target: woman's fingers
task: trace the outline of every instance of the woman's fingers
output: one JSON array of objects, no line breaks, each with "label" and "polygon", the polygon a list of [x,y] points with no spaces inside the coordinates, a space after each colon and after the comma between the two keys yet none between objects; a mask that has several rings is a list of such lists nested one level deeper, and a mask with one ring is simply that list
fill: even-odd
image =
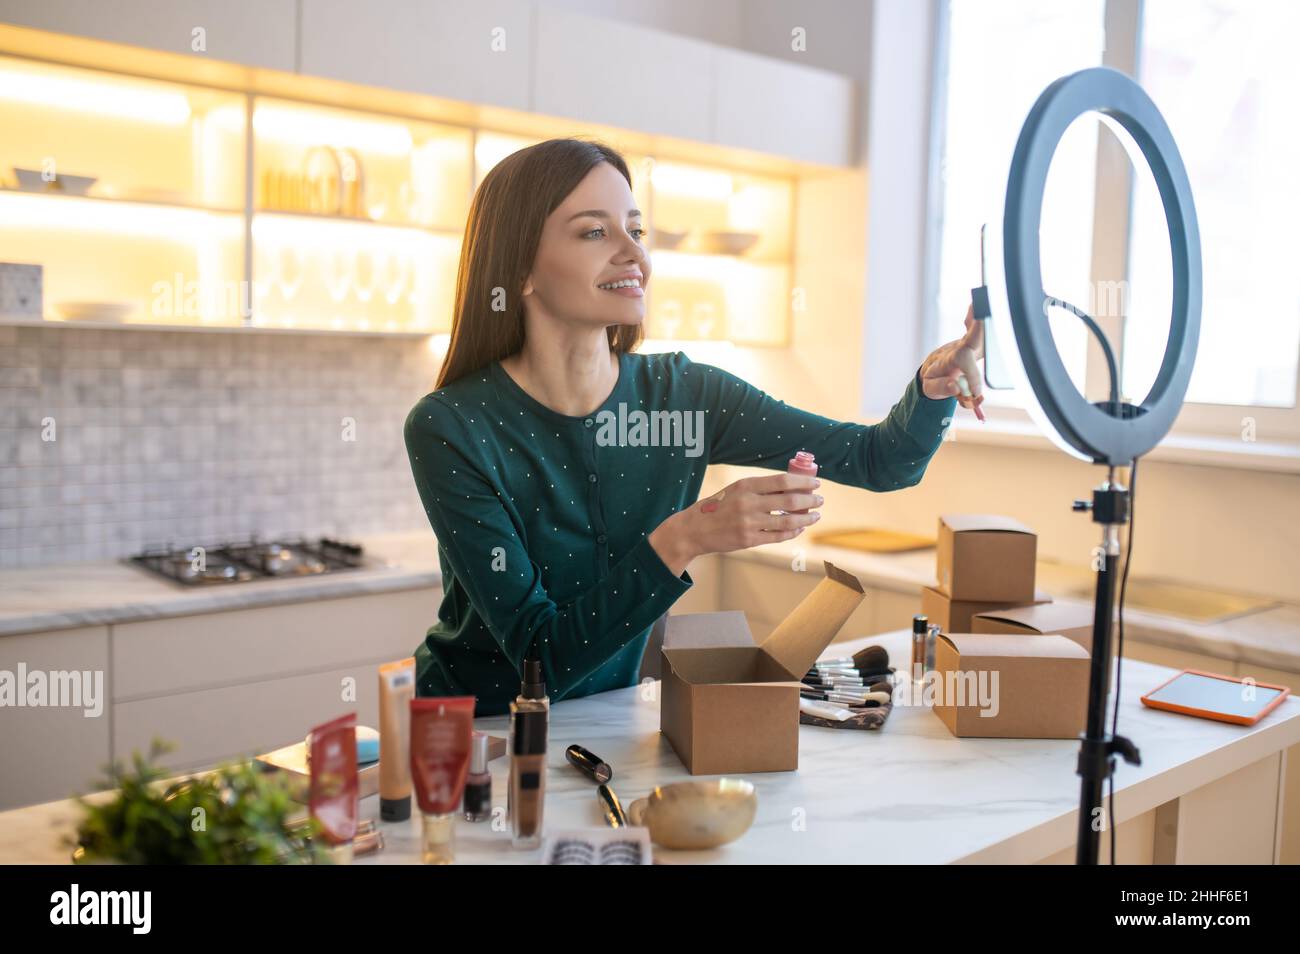
[{"label": "woman's fingers", "polygon": [[768,494],[792,491],[811,491],[821,483],[818,478],[786,473],[778,473],[768,476],[745,478],[738,482],[746,491],[756,494]]},{"label": "woman's fingers", "polygon": [[766,515],[764,525],[760,527],[761,532],[768,533],[777,533],[790,531],[809,526],[818,521],[821,515],[815,511],[805,514],[799,514],[791,513]]},{"label": "woman's fingers", "polygon": [[775,510],[791,512],[801,510],[806,510],[819,507],[825,502],[821,495],[811,493],[793,492],[786,493],[762,495],[761,506],[766,513]]}]

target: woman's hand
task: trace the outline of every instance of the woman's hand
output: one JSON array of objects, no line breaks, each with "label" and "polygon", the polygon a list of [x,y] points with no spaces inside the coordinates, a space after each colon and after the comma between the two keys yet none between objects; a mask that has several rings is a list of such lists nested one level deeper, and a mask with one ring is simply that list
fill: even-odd
[{"label": "woman's hand", "polygon": [[[959,405],[974,410],[980,420],[985,419],[979,405],[983,402],[982,377],[977,361],[984,356],[983,322],[975,319],[971,305],[965,317],[966,334],[958,340],[942,345],[925,358],[920,373],[923,392],[928,398],[937,399],[956,395]],[[964,376],[970,395],[963,394],[957,379]]]},{"label": "woman's hand", "polygon": [[[650,542],[665,564],[678,576],[694,557],[709,553],[730,551],[791,539],[821,518],[815,511],[803,514],[788,512],[819,507],[824,499],[812,491],[820,484],[819,478],[779,473],[771,476],[745,478],[669,517],[650,534]],[[772,514],[774,510],[788,511],[782,514]]]}]

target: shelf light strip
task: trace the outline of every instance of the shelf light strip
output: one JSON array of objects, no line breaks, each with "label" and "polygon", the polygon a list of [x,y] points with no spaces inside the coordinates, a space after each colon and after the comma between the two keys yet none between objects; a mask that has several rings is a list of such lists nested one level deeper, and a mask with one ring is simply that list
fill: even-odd
[{"label": "shelf light strip", "polygon": [[413,138],[409,127],[401,122],[362,119],[298,108],[288,108],[259,102],[254,109],[253,122],[255,134],[264,138],[307,145],[326,144],[337,146],[364,147],[366,152],[405,156],[413,149]]},{"label": "shelf light strip", "polygon": [[191,239],[203,238],[223,226],[235,237],[242,225],[238,213],[225,213],[131,202],[120,203],[96,198],[0,191],[0,227],[8,229],[20,227],[38,231],[64,229],[76,231],[94,230],[113,233]]},{"label": "shelf light strip", "polygon": [[100,80],[92,82],[71,77],[4,68],[0,68],[0,99],[9,99],[40,106],[112,116],[162,124],[183,124],[190,118],[191,110],[187,97],[178,91],[144,88],[138,85]]}]

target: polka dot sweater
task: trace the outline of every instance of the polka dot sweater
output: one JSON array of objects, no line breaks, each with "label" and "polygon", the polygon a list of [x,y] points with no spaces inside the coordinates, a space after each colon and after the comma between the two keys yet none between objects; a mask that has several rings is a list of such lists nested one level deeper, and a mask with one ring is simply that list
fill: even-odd
[{"label": "polka dot sweater", "polygon": [[636,684],[650,627],[693,583],[688,570],[675,576],[650,545],[648,536],[665,518],[696,501],[709,463],[725,463],[783,470],[799,450],[815,453],[821,478],[882,493],[918,484],[956,407],[955,398],[932,400],[922,394],[918,371],[886,418],[873,426],[840,422],[786,405],[729,372],[676,354],[621,354],[616,387],[600,408],[585,416],[562,416],[533,399],[496,363],[420,398],[406,418],[404,434],[414,479],[437,541],[444,590],[437,619],[415,651],[418,696],[475,695],[477,716],[501,714],[518,692],[524,656],[539,656],[552,702]]}]

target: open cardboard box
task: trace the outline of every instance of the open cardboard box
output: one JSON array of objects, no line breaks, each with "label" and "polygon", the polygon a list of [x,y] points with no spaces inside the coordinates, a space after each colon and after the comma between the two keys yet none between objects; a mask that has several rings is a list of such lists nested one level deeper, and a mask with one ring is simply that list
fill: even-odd
[{"label": "open cardboard box", "polygon": [[661,729],[691,774],[728,774],[798,770],[799,706],[801,680],[866,595],[858,578],[824,561],[826,577],[765,639],[755,642],[741,611],[669,615],[662,651]]}]

